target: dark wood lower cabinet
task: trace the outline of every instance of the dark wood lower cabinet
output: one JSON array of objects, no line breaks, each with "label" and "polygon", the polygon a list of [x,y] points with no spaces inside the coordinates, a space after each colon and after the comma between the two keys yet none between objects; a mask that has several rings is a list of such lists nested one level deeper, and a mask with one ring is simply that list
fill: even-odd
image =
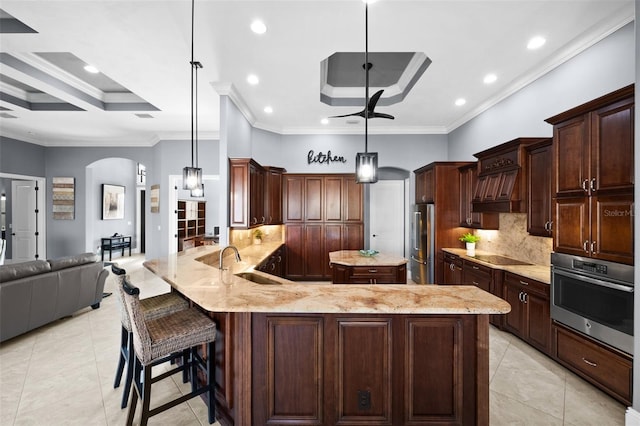
[{"label": "dark wood lower cabinet", "polygon": [[409,315],[265,314],[253,313],[251,317],[251,350],[244,351],[245,356],[251,358],[251,425],[433,425],[488,425],[488,319],[486,315]]}]

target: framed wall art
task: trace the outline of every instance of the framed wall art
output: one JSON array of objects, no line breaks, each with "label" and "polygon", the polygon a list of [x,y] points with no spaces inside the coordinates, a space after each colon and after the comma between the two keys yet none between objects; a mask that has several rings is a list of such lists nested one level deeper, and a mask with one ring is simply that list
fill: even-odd
[{"label": "framed wall art", "polygon": [[75,220],[75,178],[71,177],[52,177],[52,194],[53,216],[54,220]]},{"label": "framed wall art", "polygon": [[159,203],[160,185],[156,184],[151,186],[150,199],[150,209],[151,213],[159,213]]},{"label": "framed wall art", "polygon": [[102,220],[124,219],[125,197],[125,187],[117,185],[103,184],[102,187]]}]

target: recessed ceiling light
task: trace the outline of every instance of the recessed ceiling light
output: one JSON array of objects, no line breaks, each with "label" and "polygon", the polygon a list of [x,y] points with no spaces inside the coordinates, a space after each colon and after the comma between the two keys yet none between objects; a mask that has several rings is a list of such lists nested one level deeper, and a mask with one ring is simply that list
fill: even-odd
[{"label": "recessed ceiling light", "polygon": [[496,81],[497,80],[497,76],[495,74],[491,73],[485,76],[483,81],[484,81],[485,84],[490,84]]},{"label": "recessed ceiling light", "polygon": [[531,50],[537,49],[544,45],[546,43],[546,39],[544,37],[540,36],[535,36],[529,40],[528,45],[527,43],[527,48]]},{"label": "recessed ceiling light", "polygon": [[263,34],[265,33],[267,29],[265,24],[260,20],[254,20],[251,25],[251,29],[254,33],[259,34]]},{"label": "recessed ceiling light", "polygon": [[330,122],[329,121],[327,118],[323,118],[321,121],[321,124],[326,125]]},{"label": "recessed ceiling light", "polygon": [[455,105],[457,106],[461,106],[465,104],[466,104],[466,100],[463,98],[459,98],[455,101]]},{"label": "recessed ceiling light", "polygon": [[247,82],[252,85],[257,85],[259,82],[259,78],[254,74],[249,74],[247,78]]},{"label": "recessed ceiling light", "polygon": [[84,68],[87,72],[95,74],[100,72],[99,71],[95,66],[91,65],[86,65]]},{"label": "recessed ceiling light", "polygon": [[264,108],[264,112],[270,114],[273,112],[273,108],[271,106],[267,106]]}]

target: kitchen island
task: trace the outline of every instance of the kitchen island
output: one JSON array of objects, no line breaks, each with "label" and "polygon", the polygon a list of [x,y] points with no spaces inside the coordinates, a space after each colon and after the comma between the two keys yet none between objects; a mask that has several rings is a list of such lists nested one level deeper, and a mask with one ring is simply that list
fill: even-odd
[{"label": "kitchen island", "polygon": [[329,253],[329,259],[332,270],[332,282],[335,284],[406,284],[406,269],[407,259],[397,256],[382,253],[378,253],[374,255],[364,255],[358,250],[342,250]]},{"label": "kitchen island", "polygon": [[[218,269],[218,248],[200,247],[166,258],[145,262],[145,266],[166,281],[177,291],[209,313],[219,325],[216,343],[216,397],[220,423],[241,425],[364,424],[370,425],[433,424],[488,425],[489,396],[488,315],[508,313],[510,306],[502,300],[473,286],[364,285],[358,284],[343,286],[297,283],[251,270],[281,245],[264,244],[241,249],[242,262],[225,259],[226,272]],[[237,276],[243,272],[251,272],[246,277],[254,281]],[[259,284],[253,281],[269,282],[274,284]]]}]

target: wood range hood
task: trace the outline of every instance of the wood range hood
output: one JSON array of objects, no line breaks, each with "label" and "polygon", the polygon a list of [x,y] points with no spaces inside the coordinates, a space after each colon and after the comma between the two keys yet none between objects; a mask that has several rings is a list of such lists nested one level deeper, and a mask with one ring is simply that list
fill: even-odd
[{"label": "wood range hood", "polygon": [[478,177],[473,194],[472,205],[472,212],[485,213],[497,212],[510,213],[526,213],[527,209],[526,201],[527,197],[526,166],[526,147],[532,144],[550,140],[550,138],[534,137],[520,137],[473,155],[478,159]]}]

